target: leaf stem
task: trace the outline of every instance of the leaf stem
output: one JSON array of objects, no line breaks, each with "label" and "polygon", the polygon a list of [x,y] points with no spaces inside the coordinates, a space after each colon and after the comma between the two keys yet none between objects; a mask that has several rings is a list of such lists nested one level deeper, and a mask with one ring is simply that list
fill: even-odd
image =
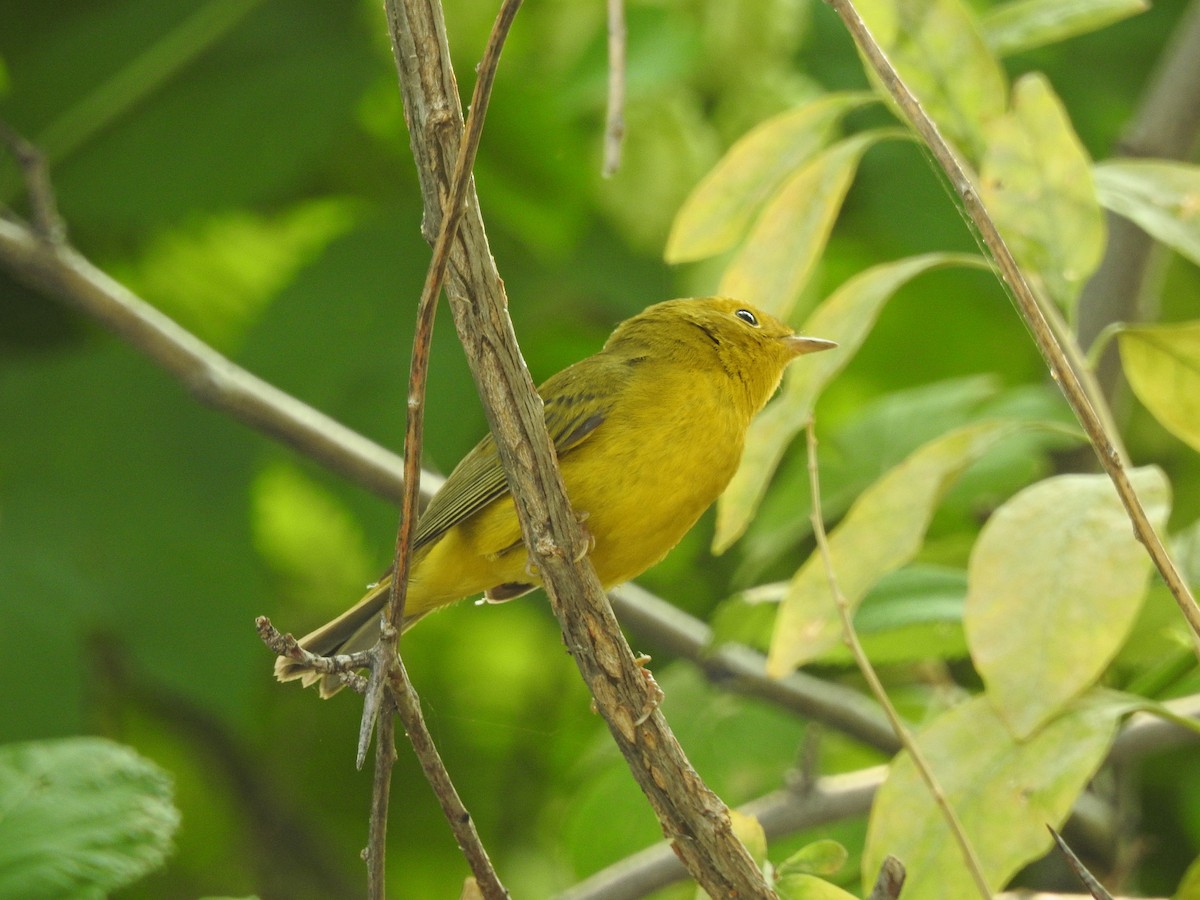
[{"label": "leaf stem", "polygon": [[822,517],[815,429],[811,418],[806,426],[809,476],[812,500],[811,518],[816,543],[824,565],[831,592],[835,601],[842,625],[844,637],[862,674],[927,786],[934,801],[942,813],[959,847],[966,865],[982,897],[987,900],[992,897],[981,863],[954,809],[950,804],[922,752],[891,702],[858,637],[847,600],[840,588],[834,568]]}]

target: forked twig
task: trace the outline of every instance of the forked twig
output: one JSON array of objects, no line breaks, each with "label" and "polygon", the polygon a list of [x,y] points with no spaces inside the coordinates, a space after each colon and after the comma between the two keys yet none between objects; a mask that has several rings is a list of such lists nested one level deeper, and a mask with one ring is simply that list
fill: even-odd
[{"label": "forked twig", "polygon": [[821,504],[815,428],[811,419],[806,426],[809,480],[812,500],[811,520],[817,547],[825,568],[828,582],[841,620],[844,637],[860,671],[888,718],[947,823],[959,847],[967,867],[982,897],[987,900],[992,897],[981,863],[955,811],[948,801],[927,760],[891,702],[857,635],[848,601],[840,589],[824,527]]},{"label": "forked twig", "polygon": [[[387,820],[392,768],[395,758],[392,712],[399,713],[416,755],[471,866],[479,891],[489,900],[508,896],[456,791],[425,724],[418,699],[398,652],[410,568],[412,540],[418,513],[425,398],[431,340],[437,306],[458,225],[461,218],[500,55],[522,0],[504,0],[490,35],[480,66],[442,217],[418,307],[409,378],[405,447],[405,488],[396,541],[389,598],[367,688],[358,747],[359,766],[364,759],[376,716],[380,733],[374,778],[367,857],[371,897],[383,900]],[[383,700],[385,688],[391,688],[391,700]]]}]

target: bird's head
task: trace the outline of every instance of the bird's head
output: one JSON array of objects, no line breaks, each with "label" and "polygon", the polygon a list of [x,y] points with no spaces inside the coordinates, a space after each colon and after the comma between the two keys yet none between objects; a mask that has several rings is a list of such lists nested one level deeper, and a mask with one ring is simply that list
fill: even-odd
[{"label": "bird's head", "polygon": [[798,356],[835,347],[836,342],[796,334],[790,327],[771,315],[743,302],[723,297],[671,300],[653,305],[620,325],[606,344],[606,350],[627,350],[676,361],[700,370],[714,367],[725,372],[745,389],[751,415],[763,406],[777,387],[787,364]]}]

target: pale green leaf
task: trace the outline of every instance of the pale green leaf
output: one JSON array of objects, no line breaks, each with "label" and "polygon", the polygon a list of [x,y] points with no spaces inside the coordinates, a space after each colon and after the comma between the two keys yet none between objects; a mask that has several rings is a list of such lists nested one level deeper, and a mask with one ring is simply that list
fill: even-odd
[{"label": "pale green leaf", "polygon": [[1169,246],[1200,266],[1200,165],[1154,160],[1114,160],[1095,165],[1094,176],[1100,201],[1105,207],[1135,223],[1159,241]]},{"label": "pale green leaf", "polygon": [[1091,162],[1054,90],[1042,75],[1023,76],[1014,86],[1012,111],[988,124],[985,132],[987,144],[981,167],[981,196],[1020,264],[1060,308],[1071,310],[1083,284],[1100,263],[1105,241],[1104,221],[1091,176]]},{"label": "pale green leaf", "polygon": [[[882,576],[909,562],[919,550],[936,505],[954,479],[1000,440],[1030,426],[1025,423],[1001,420],[972,424],[928,442],[864,491],[829,537],[829,549],[839,586],[853,613],[867,592]],[[768,674],[778,679],[824,653],[841,638],[841,625],[820,554],[814,551],[793,577],[779,611],[767,661]]]},{"label": "pale green leaf", "polygon": [[1188,323],[1130,327],[1122,329],[1118,336],[1122,365],[1136,396],[1164,427],[1195,450],[1200,453],[1200,319]]},{"label": "pale green leaf", "polygon": [[0,747],[0,897],[104,897],[161,866],[171,849],[171,839],[179,824],[169,774],[128,748],[100,738],[83,737]]},{"label": "pale green leaf", "polygon": [[[1084,697],[1025,742],[1016,741],[985,696],[978,696],[938,717],[916,737],[918,744],[947,800],[958,816],[978,856],[990,886],[998,891],[1022,865],[1044,854],[1052,842],[1045,825],[1062,826],[1076,798],[1105,757],[1121,715],[1130,709],[1124,700],[1104,692]],[[861,870],[865,879],[873,878],[886,854],[899,858],[907,869],[904,900],[955,900],[978,895],[955,840],[907,752],[898,755],[872,806]]]},{"label": "pale green leaf", "polygon": [[804,846],[785,861],[777,869],[777,875],[782,876],[793,874],[807,874],[825,876],[833,875],[840,871],[848,859],[848,853],[845,847],[836,841],[829,839],[822,839]]},{"label": "pale green leaf", "polygon": [[121,279],[200,337],[225,349],[231,349],[268,304],[304,266],[312,262],[329,243],[349,230],[357,216],[357,202],[344,198],[330,198],[303,203],[283,213],[267,217],[242,211],[218,215],[175,231],[160,233],[131,267],[119,271]]},{"label": "pale green leaf", "polygon": [[994,54],[1003,57],[1037,48],[1101,29],[1118,21],[1145,11],[1149,8],[1148,0],[1013,0],[986,10],[980,22],[985,40]]},{"label": "pale green leaf", "polygon": [[665,258],[669,263],[681,263],[711,256],[733,247],[744,235],[757,211],[781,183],[825,146],[841,118],[848,112],[874,99],[873,95],[864,93],[839,93],[825,96],[767,120],[738,140],[690,194],[676,216],[666,245]]},{"label": "pale green leaf", "polygon": [[902,132],[881,129],[854,135],[819,153],[787,180],[777,194],[767,202],[746,239],[725,271],[717,292],[761,307],[782,318],[786,318],[822,253],[862,156],[870,146],[885,138],[903,136]]},{"label": "pale green leaf", "polygon": [[1005,113],[1007,86],[1003,70],[988,48],[970,12],[960,0],[861,0],[856,6],[872,33],[907,85],[944,134],[972,160],[980,158],[985,144],[983,130],[987,122]]},{"label": "pale green leaf", "polygon": [[779,877],[774,887],[781,900],[858,900],[854,895],[835,885],[818,877],[802,873],[792,873]]},{"label": "pale green leaf", "polygon": [[[1018,738],[1026,737],[1071,700],[1095,684],[1128,635],[1136,619],[1147,588],[1150,562],[1107,475],[1062,475],[1039,482],[1014,496],[991,517],[979,536],[970,558],[964,622],[973,660],[1001,717]],[[1153,524],[1164,526],[1169,506],[1169,486],[1161,470],[1150,467],[1132,471],[1131,479]]]},{"label": "pale green leaf", "polygon": [[960,254],[934,253],[875,266],[848,280],[815,309],[801,329],[802,333],[837,341],[838,348],[789,367],[782,392],[751,424],[739,468],[718,502],[716,527],[712,545],[713,553],[722,553],[745,532],[787,447],[806,426],[819,393],[848,364],[869,333],[886,301],[909,280],[932,269],[954,265],[984,265],[979,257]]}]

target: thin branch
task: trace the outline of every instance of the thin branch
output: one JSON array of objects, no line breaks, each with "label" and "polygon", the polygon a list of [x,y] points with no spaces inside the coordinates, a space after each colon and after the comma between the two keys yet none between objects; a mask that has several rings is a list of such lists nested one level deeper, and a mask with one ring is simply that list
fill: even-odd
[{"label": "thin branch", "polygon": [[638,638],[692,661],[718,686],[743,694],[766,700],[805,717],[828,725],[888,754],[896,752],[900,744],[887,719],[876,704],[856,690],[822,680],[798,671],[782,679],[771,678],[766,673],[764,655],[746,646],[734,644],[711,648],[712,631],[705,623],[631,582],[611,591],[608,596],[622,625],[635,633]]},{"label": "thin branch", "polygon": [[32,216],[32,223],[38,235],[49,244],[59,245],[65,242],[66,236],[65,225],[58,212],[56,198],[50,178],[47,160],[43,152],[4,122],[0,120],[0,143],[8,147],[21,171]]},{"label": "thin branch", "polygon": [[1097,392],[1087,392],[1056,338],[1028,282],[979,197],[979,193],[968,170],[898,74],[850,0],[829,0],[885,89],[891,95],[946,175],[979,233],[1047,365],[1085,431],[1106,473],[1110,476],[1127,511],[1138,539],[1143,543],[1170,590],[1194,635],[1200,639],[1200,609],[1144,510],[1113,441],[1088,397],[1102,403]]},{"label": "thin branch", "polygon": [[[739,807],[739,811],[758,820],[770,840],[866,814],[887,774],[888,766],[880,765],[847,773],[821,777],[800,789],[786,788],[773,791]],[[686,877],[686,872],[666,842],[660,842],[603,869],[558,895],[558,900],[634,900]],[[1130,717],[1115,740],[1105,763],[1126,763],[1182,746],[1195,746],[1200,739],[1194,731],[1149,712],[1140,712]],[[1200,720],[1200,693],[1164,703],[1174,715]],[[1085,797],[1081,797],[1072,813],[1073,818],[1086,815]]]},{"label": "thin branch", "polygon": [[907,873],[902,863],[894,857],[889,855],[884,858],[880,871],[873,889],[867,900],[896,900],[900,897]]},{"label": "thin branch", "polygon": [[612,177],[620,167],[623,140],[625,129],[624,113],[625,103],[627,34],[625,15],[624,0],[607,0],[608,62],[608,94],[604,136],[604,161],[602,171],[604,177]]},{"label": "thin branch", "polygon": [[367,682],[357,671],[372,664],[373,657],[370,651],[365,651],[328,657],[316,655],[303,648],[290,633],[284,634],[278,631],[267,616],[258,616],[256,620],[256,628],[260,638],[267,647],[278,656],[286,657],[324,674],[337,674],[341,676],[345,685],[361,694],[366,692]]},{"label": "thin branch", "polygon": [[[564,638],[616,742],[688,869],[711,896],[772,897],[772,893],[746,850],[734,836],[726,807],[696,775],[653,701],[644,672],[635,662],[586,556],[587,543],[567,501],[545,427],[541,405],[520,355],[506,310],[507,302],[486,238],[477,199],[471,191],[453,247],[446,289],[457,331],[479,391],[517,509],[531,563],[537,567],[563,631]],[[408,125],[424,201],[426,238],[436,238],[462,131],[462,117],[439,4],[434,0],[386,0],[387,11]]]},{"label": "thin branch", "polygon": [[[427,730],[416,694],[398,652],[411,562],[412,541],[418,514],[425,400],[431,342],[437,306],[449,259],[449,249],[462,215],[501,51],[522,0],[505,0],[494,24],[479,69],[463,139],[460,143],[449,191],[419,303],[410,370],[405,441],[405,489],[396,540],[389,597],[371,671],[359,739],[358,758],[361,767],[376,714],[379,718],[380,744],[377,753],[367,857],[370,872],[369,885],[373,900],[385,900],[386,827],[392,768],[395,758],[392,711],[399,712],[414,750],[471,867],[479,891],[488,899],[508,897]],[[391,686],[395,702],[381,702],[385,686]]]},{"label": "thin branch", "polygon": [[1058,849],[1065,858],[1069,866],[1087,889],[1094,900],[1113,900],[1112,896],[1086,867],[1059,833],[1052,826],[1046,825]]},{"label": "thin branch", "polygon": [[386,900],[385,865],[387,829],[392,770],[397,757],[394,730],[392,724],[393,700],[391,696],[373,695],[368,685],[367,697],[378,696],[383,707],[379,715],[379,734],[376,744],[375,763],[373,775],[369,822],[368,843],[362,854],[368,870],[368,897],[372,900]]},{"label": "thin branch", "polygon": [[851,652],[860,671],[885,713],[950,829],[963,857],[966,866],[983,900],[990,900],[992,893],[977,854],[956,812],[946,797],[923,752],[898,714],[862,645],[854,625],[849,603],[840,588],[825,530],[822,512],[815,428],[811,418],[806,426],[809,482],[812,501],[811,519],[815,540],[824,566],[829,587],[841,620],[843,637]]}]

